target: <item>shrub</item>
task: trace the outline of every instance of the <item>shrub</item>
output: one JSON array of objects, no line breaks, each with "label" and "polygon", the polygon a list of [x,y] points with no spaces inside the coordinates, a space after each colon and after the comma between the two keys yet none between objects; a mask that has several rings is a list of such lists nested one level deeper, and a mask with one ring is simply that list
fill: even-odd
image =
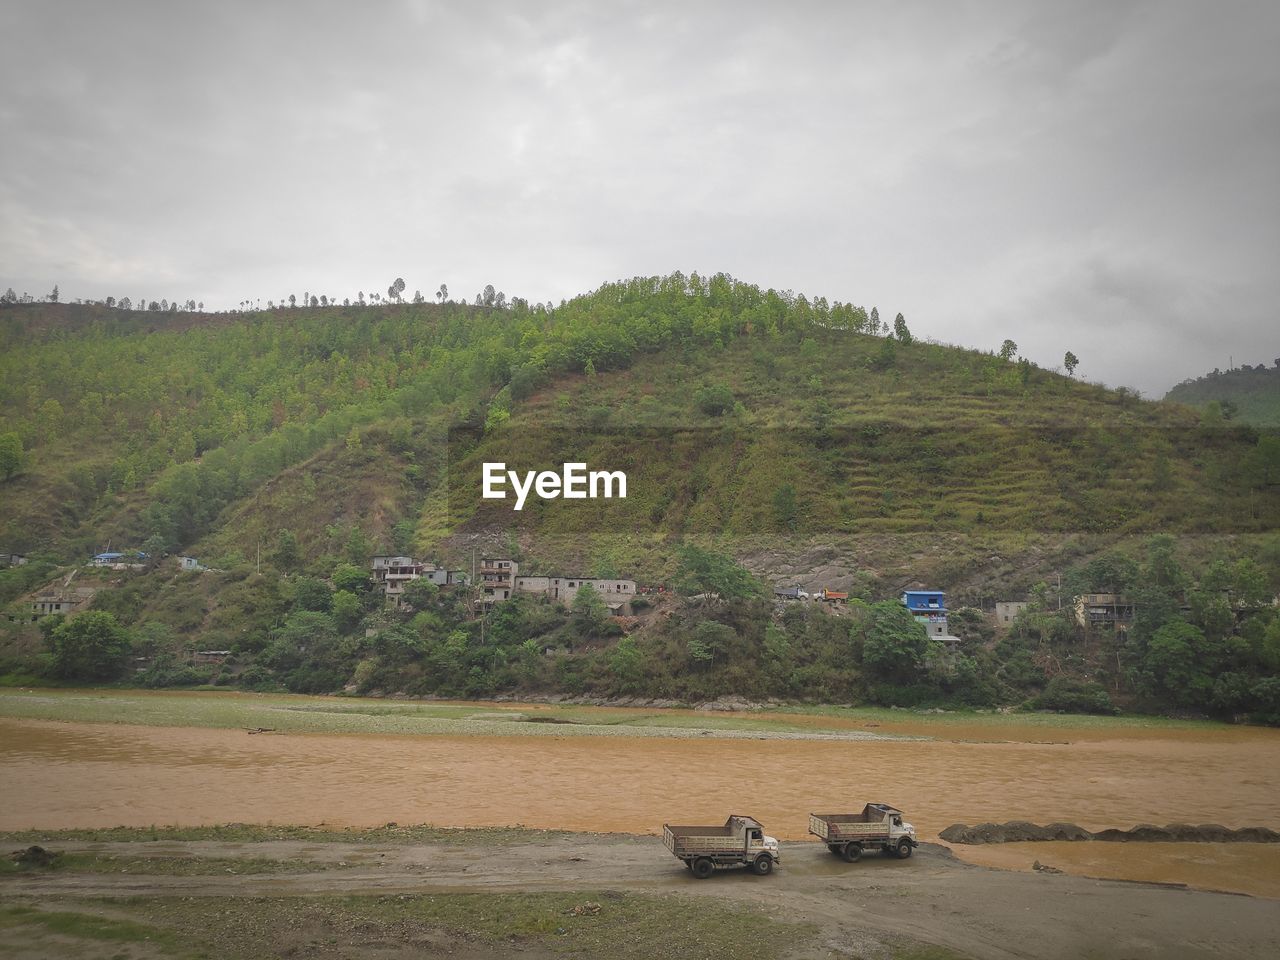
[{"label": "shrub", "polygon": [[98,680],[115,679],[123,670],[132,645],[129,636],[111,613],[96,611],[82,614],[57,625],[49,634],[53,674],[61,679],[82,680]]},{"label": "shrub", "polygon": [[734,396],[731,390],[725,385],[719,384],[699,388],[695,393],[695,403],[699,410],[709,416],[720,416],[732,409],[734,404]]},{"label": "shrub", "polygon": [[279,686],[274,679],[270,671],[261,666],[255,665],[247,668],[239,675],[238,682],[242,688],[255,691],[267,691],[275,689]]},{"label": "shrub", "polygon": [[1114,715],[1120,712],[1112,703],[1108,694],[1100,684],[1058,676],[1050,680],[1043,693],[1027,702],[1029,708],[1039,710],[1052,710],[1070,713],[1108,715]]}]

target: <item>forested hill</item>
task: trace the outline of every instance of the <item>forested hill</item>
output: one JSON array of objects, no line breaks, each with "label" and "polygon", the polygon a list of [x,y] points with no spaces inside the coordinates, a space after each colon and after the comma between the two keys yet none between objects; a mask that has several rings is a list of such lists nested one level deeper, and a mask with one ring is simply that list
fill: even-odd
[{"label": "forested hill", "polygon": [[1247,364],[1225,372],[1216,369],[1209,374],[1177,384],[1165,396],[1166,400],[1187,404],[1202,409],[1210,420],[1234,420],[1259,426],[1280,427],[1280,358],[1269,367],[1261,363],[1252,367]]},{"label": "forested hill", "polygon": [[[873,310],[762,289],[727,278],[677,275],[611,283],[557,307],[515,300],[314,307],[222,314],[22,303],[0,305],[0,555],[26,554],[27,564],[0,570],[0,684],[60,680],[475,697],[509,693],[655,697],[693,703],[727,694],[827,702],[1033,704],[1055,709],[1114,709],[1110,701],[1280,721],[1280,607],[1280,440],[1271,432],[1075,380],[1019,358],[1011,340],[992,353],[922,342],[900,315],[890,329]],[[368,577],[373,553],[408,554],[469,571],[476,554],[512,557],[525,575],[624,577],[641,585],[630,617],[611,618],[600,596],[582,590],[571,611],[525,594],[484,611],[472,591],[416,581],[406,609],[389,604]],[[523,472],[579,461],[629,476],[625,500],[532,500],[524,510],[480,497],[481,463],[502,461]],[[910,585],[946,590],[962,652],[930,639],[896,599]],[[1071,598],[1092,591],[1133,597],[1133,630],[1080,631]],[[848,604],[772,603],[774,587],[848,592]],[[104,549],[146,553],[128,570],[95,569],[86,561]],[[1026,615],[995,627],[996,600],[1030,600]],[[81,607],[66,622],[40,605],[79,594]],[[172,554],[196,557],[204,569],[184,570]]]},{"label": "forested hill", "polygon": [[476,500],[480,461],[524,458],[529,466],[555,466],[573,450],[611,468],[633,463],[632,496],[603,513],[532,510],[518,519],[530,537],[563,535],[583,543],[583,529],[664,538],[692,535],[803,537],[856,533],[1248,531],[1274,530],[1278,517],[1269,478],[1275,451],[1252,433],[1205,427],[1185,408],[1150,403],[1042,370],[1006,349],[1002,356],[919,342],[900,318],[894,331],[863,307],[766,290],[725,277],[675,276],[612,283],[561,305],[426,303],[267,310],[210,317],[63,305],[8,305],[0,313],[1,549],[75,561],[107,546],[240,557],[290,531],[310,556],[332,555],[351,542],[373,550],[448,551],[469,533],[517,527],[510,508]]}]

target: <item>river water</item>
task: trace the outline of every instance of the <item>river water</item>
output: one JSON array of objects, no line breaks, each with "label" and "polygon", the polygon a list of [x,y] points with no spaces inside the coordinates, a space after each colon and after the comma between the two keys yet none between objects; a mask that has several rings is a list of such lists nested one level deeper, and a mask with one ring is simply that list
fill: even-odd
[{"label": "river water", "polygon": [[[492,736],[269,733],[254,735],[238,730],[0,718],[0,829],[253,823],[371,826],[389,822],[463,826],[510,825],[583,831],[660,833],[663,822],[719,822],[730,812],[754,815],[782,840],[806,840],[807,813],[844,811],[873,799],[900,806],[925,840],[956,821],[1070,821],[1091,829],[1185,822],[1280,828],[1280,731],[1247,728],[1055,729],[1049,743],[1044,728],[936,726],[925,720],[895,725],[902,732],[944,737],[930,740],[798,740],[691,737]],[[1162,845],[1116,844],[1039,844],[1034,857],[1085,874],[1197,883],[1280,896],[1276,883],[1250,882],[1246,876],[1276,877],[1280,845],[1173,845],[1201,863],[1192,879]],[[994,852],[983,847],[958,850],[963,856],[1002,865],[1029,866],[1015,844]],[[1214,863],[1232,883],[1214,883]]]}]

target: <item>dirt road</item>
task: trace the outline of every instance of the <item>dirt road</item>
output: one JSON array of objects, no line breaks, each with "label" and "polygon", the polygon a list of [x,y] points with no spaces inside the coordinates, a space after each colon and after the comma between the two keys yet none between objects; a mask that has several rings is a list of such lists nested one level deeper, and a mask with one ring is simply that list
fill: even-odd
[{"label": "dirt road", "polygon": [[184,842],[50,844],[61,851],[123,856],[311,860],[327,869],[291,874],[184,876],[94,874],[57,871],[0,878],[0,896],[60,901],[65,898],[194,897],[244,898],[475,892],[615,891],[717,898],[765,905],[780,918],[814,923],[821,929],[821,952],[804,956],[884,956],[884,944],[899,938],[942,946],[974,958],[1269,958],[1280,955],[1280,902],[1243,896],[1068,876],[1008,872],[964,864],[942,847],[925,843],[909,861],[873,856],[850,866],[816,843],[786,843],[776,875],[760,879],[742,870],[721,872],[697,882],[653,837],[573,834],[506,846],[400,845],[284,842],[240,843]]}]

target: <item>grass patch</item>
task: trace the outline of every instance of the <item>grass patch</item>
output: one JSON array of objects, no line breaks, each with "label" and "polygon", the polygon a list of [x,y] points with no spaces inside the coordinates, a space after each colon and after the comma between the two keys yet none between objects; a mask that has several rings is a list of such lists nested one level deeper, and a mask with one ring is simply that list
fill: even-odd
[{"label": "grass patch", "polygon": [[150,942],[160,946],[177,945],[179,937],[158,927],[128,919],[120,919],[88,913],[65,911],[48,911],[24,905],[0,905],[0,930],[9,931],[30,928],[37,936],[41,934],[100,942],[127,943]]},{"label": "grass patch", "polygon": [[[949,737],[948,727],[981,725],[998,737],[1000,728],[1042,728],[1046,731],[1152,729],[1222,729],[1223,723],[1132,715],[1113,717],[1020,712],[1004,713],[958,710],[942,713],[869,707],[785,705],[741,713],[595,707],[581,705],[394,702],[287,694],[89,689],[69,690],[43,689],[0,691],[0,718],[253,730],[260,728],[280,733],[368,733],[394,735],[677,736],[701,733],[779,735],[828,734],[859,735],[869,723],[883,726],[882,735],[892,735],[893,724],[912,724],[911,735]],[[938,732],[918,729],[924,723]]]},{"label": "grass patch", "polygon": [[874,707],[846,707],[830,705],[790,706],[765,709],[770,712],[776,709],[781,713],[822,718],[839,718],[884,724],[903,723],[937,725],[940,736],[945,736],[947,726],[980,725],[997,730],[1001,727],[1039,727],[1056,730],[1085,729],[1113,729],[1118,732],[1128,729],[1158,729],[1221,730],[1231,726],[1214,720],[1184,719],[1150,715],[1129,714],[1110,716],[1021,711],[1005,713],[986,710],[949,709],[942,713],[923,710]]},{"label": "grass patch", "polygon": [[47,679],[39,677],[32,673],[24,672],[0,673],[0,688],[20,688],[37,687],[48,683]]},{"label": "grass patch", "polygon": [[732,905],[700,898],[644,896],[605,891],[562,893],[490,894],[229,900],[151,900],[139,906],[138,915],[145,920],[181,930],[212,930],[209,947],[216,956],[236,958],[278,954],[293,949],[308,956],[376,956],[393,946],[416,945],[424,955],[447,952],[450,942],[488,945],[500,956],[515,948],[539,948],[563,957],[608,957],[626,960],[769,958],[785,956],[815,937],[815,927],[774,918],[767,908]]},{"label": "grass patch", "polygon": [[448,955],[460,949],[469,956],[505,956],[514,952],[574,958],[607,957],[623,960],[766,960],[788,956],[809,946],[818,932],[813,925],[779,919],[768,907],[731,904],[705,898],[636,895],[610,891],[552,893],[260,898],[138,898],[102,904],[87,900],[79,911],[51,911],[20,903],[0,907],[0,927],[9,942],[22,942],[25,947],[48,948],[48,955],[83,955],[90,943],[139,944],[165,956],[189,956],[236,960],[274,956],[345,958]]},{"label": "grass patch", "polygon": [[[73,691],[45,689],[0,692],[0,717],[81,722],[255,730],[260,728],[278,733],[370,733],[400,735],[640,735],[648,729],[666,735],[689,731],[817,733],[813,720],[791,721],[784,708],[764,714],[701,713],[688,710],[657,711],[652,709],[598,708],[539,704],[500,706],[485,704],[405,703],[285,694],[248,694],[231,692],[111,690],[106,689]],[[846,728],[832,723],[829,733]]]}]

